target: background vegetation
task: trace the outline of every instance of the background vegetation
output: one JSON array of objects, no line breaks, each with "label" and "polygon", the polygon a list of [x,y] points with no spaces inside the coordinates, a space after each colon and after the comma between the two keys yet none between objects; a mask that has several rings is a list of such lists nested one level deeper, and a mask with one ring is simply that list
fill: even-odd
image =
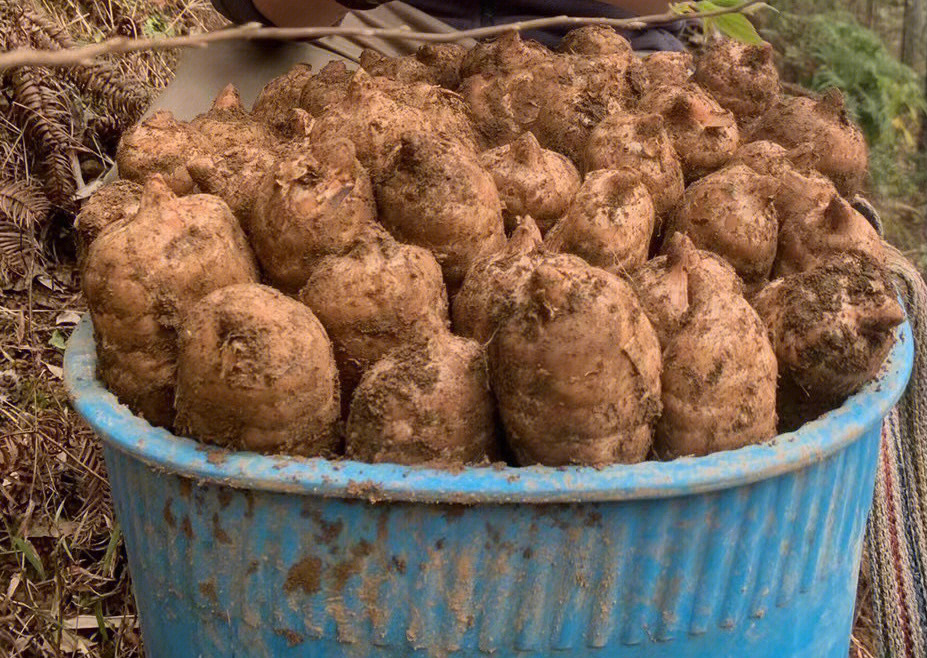
[{"label": "background vegetation", "polygon": [[785,79],[818,92],[835,86],[845,92],[849,110],[864,129],[871,148],[872,197],[884,218],[889,239],[904,250],[923,270],[927,270],[927,195],[927,131],[925,127],[927,84],[927,2],[923,0],[855,0],[848,2],[809,0],[781,0],[771,3],[779,13],[765,13],[761,34],[775,45]]}]

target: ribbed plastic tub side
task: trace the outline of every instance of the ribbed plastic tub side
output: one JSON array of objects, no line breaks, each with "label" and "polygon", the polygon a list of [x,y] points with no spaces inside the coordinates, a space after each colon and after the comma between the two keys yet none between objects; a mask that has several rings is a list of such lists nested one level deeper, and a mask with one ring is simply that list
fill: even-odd
[{"label": "ribbed plastic tub side", "polygon": [[145,641],[153,658],[208,656],[286,657],[293,656],[454,656],[593,655],[628,657],[843,658],[847,655],[862,534],[872,494],[879,436],[875,429],[840,453],[791,474],[711,494],[655,500],[570,504],[433,505],[395,502],[384,503],[239,490],[217,484],[201,483],[154,469],[108,445],[106,455],[118,517],[122,520]]},{"label": "ribbed plastic tub side", "polygon": [[421,468],[271,457],[209,448],[149,426],[120,405],[95,377],[96,358],[91,328],[85,319],[72,337],[65,358],[65,376],[77,409],[102,438],[117,514],[123,529],[146,648],[151,658],[369,656],[615,656],[619,658],[845,658],[848,649],[862,536],[874,486],[881,421],[907,385],[914,357],[910,327],[906,324],[880,378],[824,418],[766,444],[696,459],[603,468],[467,468],[458,473]]}]

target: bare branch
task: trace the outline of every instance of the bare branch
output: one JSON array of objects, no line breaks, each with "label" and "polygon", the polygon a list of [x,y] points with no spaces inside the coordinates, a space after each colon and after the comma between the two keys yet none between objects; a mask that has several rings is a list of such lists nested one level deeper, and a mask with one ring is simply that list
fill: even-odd
[{"label": "bare branch", "polygon": [[685,14],[668,13],[625,19],[561,16],[537,19],[501,25],[447,33],[415,32],[405,29],[356,28],[325,27],[295,28],[264,27],[255,23],[198,34],[154,39],[134,39],[119,37],[80,47],[55,50],[43,50],[20,48],[0,54],[0,70],[23,66],[66,67],[81,66],[103,55],[153,50],[164,50],[178,48],[203,47],[213,42],[233,40],[309,40],[329,36],[365,36],[431,42],[443,42],[490,37],[510,31],[525,31],[560,26],[602,25],[632,30],[667,24],[683,19],[707,18],[732,13],[739,13],[763,1],[748,0],[736,6],[708,12]]}]

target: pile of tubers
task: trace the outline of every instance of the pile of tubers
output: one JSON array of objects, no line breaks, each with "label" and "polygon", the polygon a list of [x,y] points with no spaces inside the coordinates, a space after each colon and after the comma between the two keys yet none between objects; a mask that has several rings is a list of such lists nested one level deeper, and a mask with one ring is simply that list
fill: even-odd
[{"label": "pile of tubers", "polygon": [[188,124],[156,112],[124,135],[116,157],[122,180],[100,190],[78,217],[83,282],[98,345],[100,378],[132,411],[179,434],[233,450],[457,468],[463,465],[603,465],[699,456],[765,442],[828,412],[877,376],[904,316],[888,273],[882,239],[849,201],[867,182],[867,145],[835,92],[816,99],[783,95],[770,48],[717,40],[698,55],[659,53],[641,60],[612,28],[594,26],[571,31],[555,52],[511,32],[468,51],[454,44],[429,45],[401,59],[365,52],[357,71],[335,61],[316,73],[303,64],[267,85],[250,112],[230,85],[210,109]]}]

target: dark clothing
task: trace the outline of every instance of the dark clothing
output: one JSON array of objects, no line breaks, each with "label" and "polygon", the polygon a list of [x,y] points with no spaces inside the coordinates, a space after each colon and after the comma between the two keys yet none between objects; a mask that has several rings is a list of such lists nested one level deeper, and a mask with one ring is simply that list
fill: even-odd
[{"label": "dark clothing", "polygon": [[[467,29],[484,26],[522,21],[541,17],[565,15],[579,17],[629,18],[635,14],[607,4],[590,0],[517,0],[513,2],[478,0],[451,3],[440,0],[410,0],[410,4],[458,29]],[[664,29],[651,29],[637,32],[622,32],[630,40],[635,50],[684,50],[684,46],[671,31]],[[563,26],[539,31],[525,31],[524,36],[541,42],[550,47],[555,47],[563,35],[572,28]]]},{"label": "dark clothing", "polygon": [[[586,17],[629,18],[634,14],[610,5],[592,0],[519,0],[507,2],[492,0],[465,0],[458,2],[448,2],[441,0],[406,0],[408,4],[435,17],[458,29],[464,29],[508,23],[542,17],[563,15]],[[636,32],[622,32],[630,41],[635,50],[665,50],[682,51],[684,47],[672,29],[655,28]],[[268,22],[254,7],[251,0],[212,0],[217,9],[228,18],[237,23],[253,21]],[[535,39],[552,48],[570,28],[560,27],[545,30],[524,32],[527,38]],[[341,5],[354,9],[369,9],[381,3],[376,0],[338,0]]]}]

